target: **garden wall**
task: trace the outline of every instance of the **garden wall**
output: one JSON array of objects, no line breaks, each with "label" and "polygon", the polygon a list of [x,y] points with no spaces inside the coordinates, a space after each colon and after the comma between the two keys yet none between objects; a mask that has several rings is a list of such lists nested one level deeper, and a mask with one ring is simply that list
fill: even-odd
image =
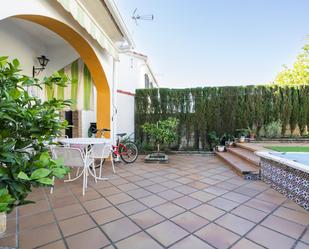
[{"label": "garden wall", "polygon": [[176,117],[181,121],[177,131],[178,135],[178,140],[175,147],[181,147],[185,149],[193,148],[198,149],[207,147],[207,133],[214,131],[221,135],[225,133],[234,134],[237,129],[248,128],[254,129],[258,135],[268,125],[277,121],[281,122],[281,131],[282,135],[287,134],[287,127],[292,134],[296,132],[302,135],[306,133],[307,127],[309,123],[309,86],[304,85],[298,86],[292,86],[264,85],[266,86],[211,87],[184,89],[140,89],[136,91],[135,100],[135,134],[137,142],[143,144],[147,143],[147,139],[140,126],[146,122],[154,122],[171,117]]}]

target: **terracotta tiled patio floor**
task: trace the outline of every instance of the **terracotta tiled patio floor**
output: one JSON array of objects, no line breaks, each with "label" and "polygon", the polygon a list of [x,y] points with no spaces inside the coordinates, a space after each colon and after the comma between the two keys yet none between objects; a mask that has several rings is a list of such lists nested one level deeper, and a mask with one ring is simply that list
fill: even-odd
[{"label": "terracotta tiled patio floor", "polygon": [[[105,172],[111,180],[95,183],[89,178],[89,187],[85,196],[82,196],[81,182],[69,183],[57,183],[54,194],[50,195],[48,190],[40,189],[31,194],[31,198],[37,203],[20,208],[20,248],[42,248],[56,249],[60,248],[87,249],[105,248],[144,249],[166,248],[181,249],[223,248],[243,249],[272,248],[278,249],[291,248],[301,249],[309,247],[309,213],[259,181],[247,181],[238,176],[220,160],[213,156],[184,155],[170,156],[170,163],[166,165],[144,164],[141,160],[132,165],[122,165],[117,167],[117,175],[110,174],[110,164],[106,164]],[[10,215],[8,237],[0,241],[0,246],[14,246],[14,214]]]}]

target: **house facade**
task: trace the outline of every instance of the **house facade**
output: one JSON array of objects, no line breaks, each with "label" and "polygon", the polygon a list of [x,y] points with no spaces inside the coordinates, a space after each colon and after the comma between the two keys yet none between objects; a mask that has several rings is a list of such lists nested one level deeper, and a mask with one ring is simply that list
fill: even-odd
[{"label": "house facade", "polygon": [[[50,59],[45,69],[35,76],[41,79],[57,71],[66,73],[70,78],[75,80],[64,89],[60,88],[46,89],[40,91],[28,90],[33,94],[45,99],[54,97],[68,99],[72,99],[73,103],[71,110],[67,110],[64,116],[71,121],[74,127],[71,135],[77,137],[88,137],[88,130],[91,122],[95,122],[98,129],[109,128],[113,131],[106,135],[114,139],[117,131],[130,133],[134,131],[134,93],[136,88],[145,87],[151,87],[150,83],[157,84],[147,61],[147,57],[133,52],[134,44],[113,0],[29,0],[25,1],[15,0],[5,0],[4,7],[0,9],[0,54],[19,59],[23,69],[22,73],[31,76],[33,72],[33,67],[40,67],[37,57],[43,55]],[[148,80],[149,84],[145,84],[145,76]]]},{"label": "house facade", "polygon": [[149,64],[148,57],[142,54],[131,51],[121,54],[120,55],[120,61],[118,67],[117,87],[116,100],[116,106],[117,106],[115,118],[116,118],[116,129],[120,132],[124,132],[133,137],[135,125],[134,115],[135,111],[135,90],[141,88],[157,88],[158,84],[157,80]]}]

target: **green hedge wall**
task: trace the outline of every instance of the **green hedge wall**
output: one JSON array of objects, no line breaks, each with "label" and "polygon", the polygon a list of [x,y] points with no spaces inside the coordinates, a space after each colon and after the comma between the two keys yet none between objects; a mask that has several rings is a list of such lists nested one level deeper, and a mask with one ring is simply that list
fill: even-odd
[{"label": "green hedge wall", "polygon": [[215,131],[219,134],[228,133],[234,133],[236,129],[252,127],[256,127],[257,133],[264,126],[272,122],[281,120],[282,124],[282,134],[286,133],[286,127],[291,127],[292,132],[298,127],[303,134],[309,124],[309,85],[292,86],[264,85],[263,86],[211,87],[184,89],[168,89],[164,88],[156,89],[140,89],[136,91],[135,100],[135,132],[136,140],[141,143],[148,141],[143,133],[140,126],[146,122],[154,122],[171,117],[176,117],[181,121],[177,131],[179,139],[178,144],[180,144],[180,137],[186,137],[188,144],[193,133],[194,135],[194,144],[197,149],[200,141],[204,149],[207,143],[206,138],[207,132]]}]

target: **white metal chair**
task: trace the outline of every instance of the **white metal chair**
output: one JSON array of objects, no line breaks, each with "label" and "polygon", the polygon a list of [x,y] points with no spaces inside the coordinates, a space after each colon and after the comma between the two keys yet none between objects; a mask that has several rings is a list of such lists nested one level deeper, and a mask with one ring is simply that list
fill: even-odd
[{"label": "white metal chair", "polygon": [[[61,135],[63,136],[57,137],[55,138],[53,142],[56,143],[57,143],[62,139],[66,139],[70,138],[66,135]],[[64,144],[61,146],[66,147],[70,147],[68,145]]]},{"label": "white metal chair", "polygon": [[[77,168],[79,169],[82,168],[81,172],[77,174],[75,178],[71,179],[69,176],[69,179],[64,181],[65,182],[70,182],[76,180],[82,176],[83,174],[83,196],[85,193],[86,188],[87,190],[88,178],[88,171],[92,174],[90,171],[90,166],[95,164],[93,159],[84,157],[82,152],[81,150],[77,148],[61,147],[54,147],[56,148],[52,148],[52,154],[54,159],[63,159],[64,161],[64,165],[68,167]],[[94,169],[94,175],[96,181],[96,173]]]},{"label": "white metal chair", "polygon": [[113,172],[115,175],[115,171],[114,162],[112,157],[113,149],[112,151],[112,146],[109,144],[97,144],[93,145],[91,150],[90,153],[90,157],[93,159],[100,159],[99,178],[102,178],[102,172],[103,164],[104,160],[110,157],[111,157],[111,160]]}]

